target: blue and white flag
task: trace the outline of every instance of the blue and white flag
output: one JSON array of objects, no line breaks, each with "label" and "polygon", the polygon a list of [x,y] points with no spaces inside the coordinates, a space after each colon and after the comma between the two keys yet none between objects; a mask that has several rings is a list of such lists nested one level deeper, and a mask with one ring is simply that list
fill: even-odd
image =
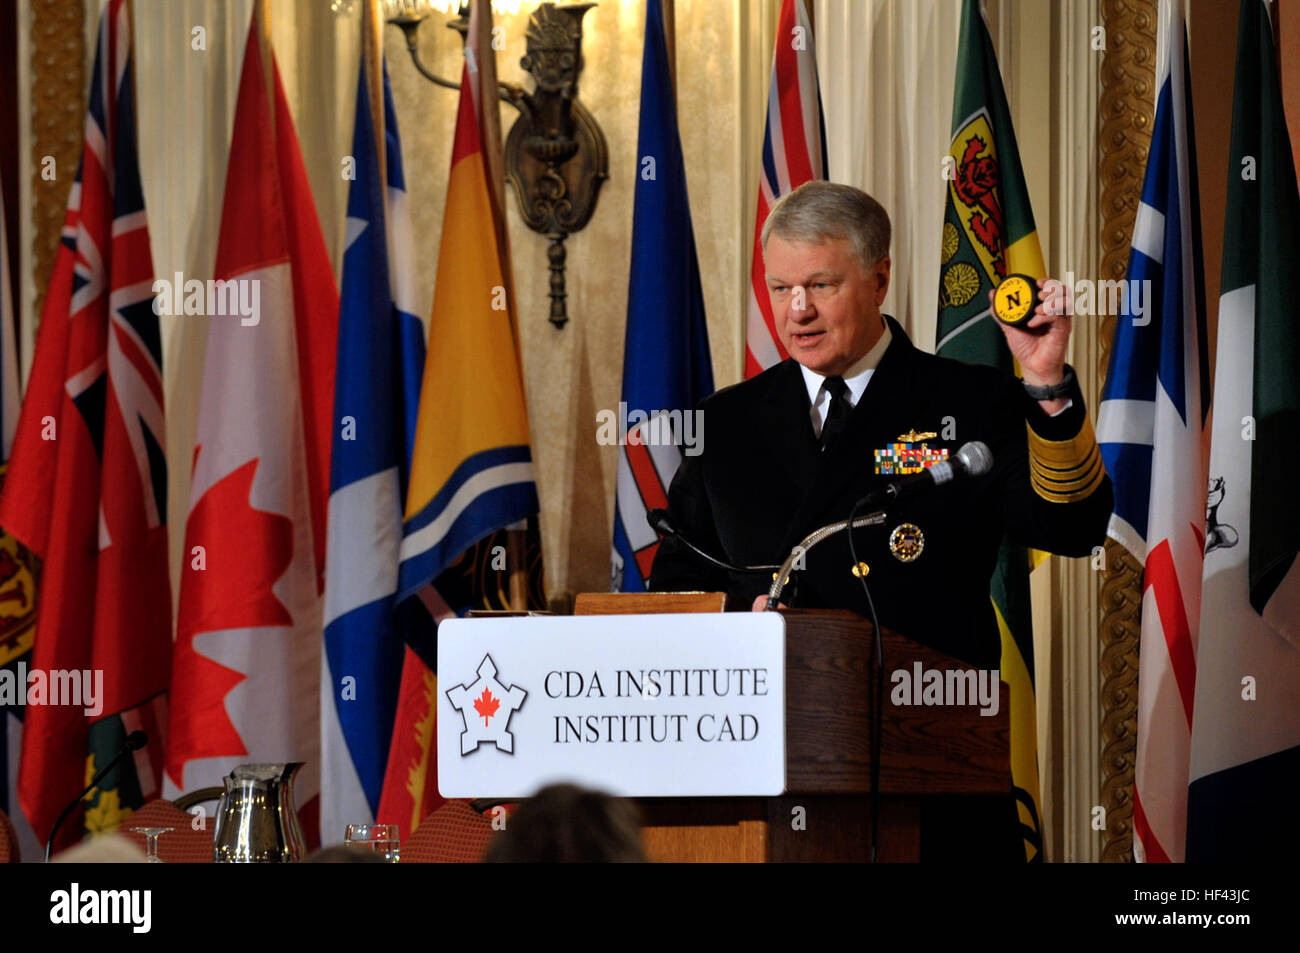
[{"label": "blue and white flag", "polygon": [[1099,413],[1097,437],[1117,498],[1108,533],[1145,566],[1141,621],[1137,749],[1134,806],[1134,856],[1139,861],[1182,861],[1184,853],[1187,789],[1205,529],[1207,458],[1204,436],[1210,403],[1200,218],[1186,34],[1181,0],[1162,0],[1161,11],[1162,64],[1154,126],[1119,314]]},{"label": "blue and white flag", "polygon": [[611,587],[614,591],[644,592],[659,539],[646,518],[649,510],[667,506],[667,490],[682,457],[682,429],[697,403],[713,391],[713,379],[703,299],[660,0],[648,0],[646,14],[629,289],[619,433],[627,432],[619,456],[612,560]]},{"label": "blue and white flag", "polygon": [[355,176],[350,189],[340,305],[334,432],[331,459],[323,653],[321,831],[323,844],[341,841],[347,824],[373,821],[379,806],[403,662],[403,635],[394,616],[405,495],[425,353],[425,326],[413,301],[412,249],[397,123],[385,66],[383,80],[386,177],[381,170],[371,112],[369,86],[363,60],[358,86],[353,148]]}]

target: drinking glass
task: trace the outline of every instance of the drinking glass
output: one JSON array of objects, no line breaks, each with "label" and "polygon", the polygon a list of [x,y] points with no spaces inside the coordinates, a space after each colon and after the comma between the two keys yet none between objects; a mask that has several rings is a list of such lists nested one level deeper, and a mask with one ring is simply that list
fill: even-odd
[{"label": "drinking glass", "polygon": [[169,827],[136,827],[129,830],[143,834],[146,838],[146,861],[152,863],[163,863],[157,852],[158,844],[158,837],[162,834],[175,830]]},{"label": "drinking glass", "polygon": [[390,862],[397,863],[400,859],[400,843],[398,826],[389,824],[348,824],[345,834],[345,844],[366,848],[379,853]]}]

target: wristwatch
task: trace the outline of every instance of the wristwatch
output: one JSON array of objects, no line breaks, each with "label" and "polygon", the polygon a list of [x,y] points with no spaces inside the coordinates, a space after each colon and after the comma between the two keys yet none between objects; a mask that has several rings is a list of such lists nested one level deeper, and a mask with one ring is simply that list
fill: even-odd
[{"label": "wristwatch", "polygon": [[1060,399],[1071,393],[1075,383],[1075,374],[1072,367],[1067,364],[1061,381],[1053,385],[1043,386],[1034,386],[1022,381],[1026,393],[1035,400],[1039,401]]}]

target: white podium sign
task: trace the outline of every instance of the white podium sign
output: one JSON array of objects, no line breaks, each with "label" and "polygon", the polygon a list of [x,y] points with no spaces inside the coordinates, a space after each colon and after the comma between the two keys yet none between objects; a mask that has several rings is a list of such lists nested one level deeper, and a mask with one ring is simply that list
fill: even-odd
[{"label": "white podium sign", "polygon": [[623,796],[775,796],[785,788],[784,619],[776,613],[700,614],[451,619],[439,626],[437,732],[439,791],[445,798],[527,797],[549,782],[571,782]]}]

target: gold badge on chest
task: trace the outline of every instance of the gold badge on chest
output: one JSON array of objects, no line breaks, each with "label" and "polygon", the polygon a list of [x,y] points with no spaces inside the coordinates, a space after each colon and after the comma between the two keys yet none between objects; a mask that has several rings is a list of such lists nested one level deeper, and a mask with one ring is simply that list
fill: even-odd
[{"label": "gold badge on chest", "polygon": [[902,523],[893,530],[889,539],[890,552],[901,562],[908,563],[915,561],[924,551],[925,539],[922,530],[913,523]]}]

